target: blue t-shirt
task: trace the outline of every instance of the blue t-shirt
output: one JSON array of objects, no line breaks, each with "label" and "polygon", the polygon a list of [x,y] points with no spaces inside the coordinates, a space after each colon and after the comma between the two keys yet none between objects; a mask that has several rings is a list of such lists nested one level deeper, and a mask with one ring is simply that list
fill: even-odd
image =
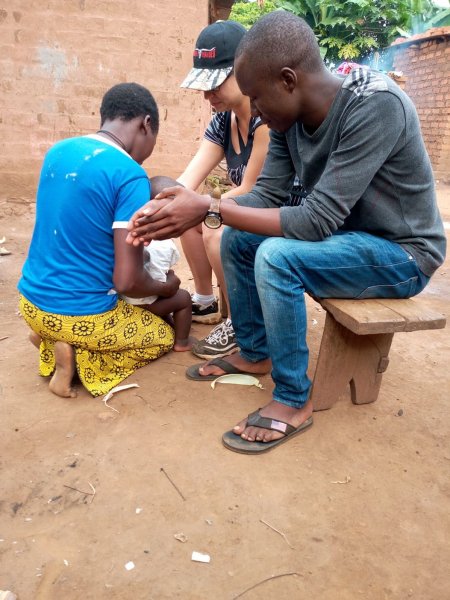
[{"label": "blue t-shirt", "polygon": [[125,227],[132,214],[150,199],[150,183],[144,169],[126,153],[113,144],[99,136],[92,135],[67,139],[56,143],[46,154],[41,172],[36,205],[36,221],[27,259],[24,265],[18,289],[31,302],[43,311],[66,315],[79,315],[98,314],[112,309],[117,304],[117,295],[113,288],[114,252],[114,239],[113,228]]}]

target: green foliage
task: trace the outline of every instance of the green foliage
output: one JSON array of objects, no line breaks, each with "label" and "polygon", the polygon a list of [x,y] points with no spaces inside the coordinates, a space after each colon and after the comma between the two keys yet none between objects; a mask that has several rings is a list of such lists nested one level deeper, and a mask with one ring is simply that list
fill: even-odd
[{"label": "green foliage", "polygon": [[431,3],[431,9],[429,8],[423,12],[418,13],[413,15],[411,19],[411,27],[415,33],[426,31],[428,29],[434,27],[450,26],[450,8],[437,11],[433,10],[434,5]]},{"label": "green foliage", "polygon": [[248,28],[262,15],[277,9],[284,9],[304,18],[313,29],[317,37],[323,57],[329,62],[339,63],[343,60],[362,60],[375,52],[388,47],[392,41],[400,35],[405,36],[424,31],[432,27],[450,25],[450,7],[443,9],[436,6],[432,0],[266,0],[262,3],[245,1],[235,2],[229,18],[239,21]]},{"label": "green foliage", "polygon": [[276,0],[265,0],[260,7],[258,2],[251,2],[247,1],[234,2],[229,18],[230,20],[234,20],[242,24],[248,29],[262,16],[267,13],[272,12],[278,8]]}]

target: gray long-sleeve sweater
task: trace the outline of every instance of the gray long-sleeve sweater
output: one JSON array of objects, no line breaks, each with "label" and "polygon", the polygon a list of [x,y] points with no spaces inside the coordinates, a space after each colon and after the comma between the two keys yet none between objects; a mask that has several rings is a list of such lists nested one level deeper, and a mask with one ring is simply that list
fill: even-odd
[{"label": "gray long-sleeve sweater", "polygon": [[[407,95],[388,76],[365,69],[356,69],[346,77],[325,120],[313,134],[309,135],[298,121],[284,134],[271,132],[269,151],[261,174],[251,192],[234,199],[241,205],[256,207],[280,207],[282,232],[285,237],[308,240],[322,240],[338,230],[364,231],[399,243],[415,257],[422,272],[429,277],[445,259],[446,241],[442,220],[437,206],[431,164],[425,148],[415,107]],[[308,194],[301,206],[288,206],[290,191],[296,173]]]}]

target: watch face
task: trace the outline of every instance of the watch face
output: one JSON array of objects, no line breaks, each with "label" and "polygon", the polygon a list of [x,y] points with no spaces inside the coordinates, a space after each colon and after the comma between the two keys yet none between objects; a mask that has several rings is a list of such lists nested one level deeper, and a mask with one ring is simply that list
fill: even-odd
[{"label": "watch face", "polygon": [[215,229],[219,228],[222,224],[222,220],[220,214],[218,213],[208,213],[205,218],[204,221],[205,224],[208,228]]}]

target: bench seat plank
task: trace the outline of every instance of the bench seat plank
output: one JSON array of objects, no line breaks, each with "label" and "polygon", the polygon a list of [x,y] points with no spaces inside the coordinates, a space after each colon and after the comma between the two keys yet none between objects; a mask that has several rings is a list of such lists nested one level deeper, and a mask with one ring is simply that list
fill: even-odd
[{"label": "bench seat plank", "polygon": [[393,311],[400,313],[405,318],[405,332],[433,329],[438,329],[445,328],[446,322],[445,316],[431,309],[424,303],[420,297],[394,300],[384,299],[379,299],[378,302],[388,307]]},{"label": "bench seat plank", "polygon": [[445,327],[446,320],[443,315],[426,307],[419,299],[371,299],[363,300],[341,299],[319,299],[320,304],[340,323],[355,334],[362,335],[384,333],[404,332],[429,329],[436,329]]}]

